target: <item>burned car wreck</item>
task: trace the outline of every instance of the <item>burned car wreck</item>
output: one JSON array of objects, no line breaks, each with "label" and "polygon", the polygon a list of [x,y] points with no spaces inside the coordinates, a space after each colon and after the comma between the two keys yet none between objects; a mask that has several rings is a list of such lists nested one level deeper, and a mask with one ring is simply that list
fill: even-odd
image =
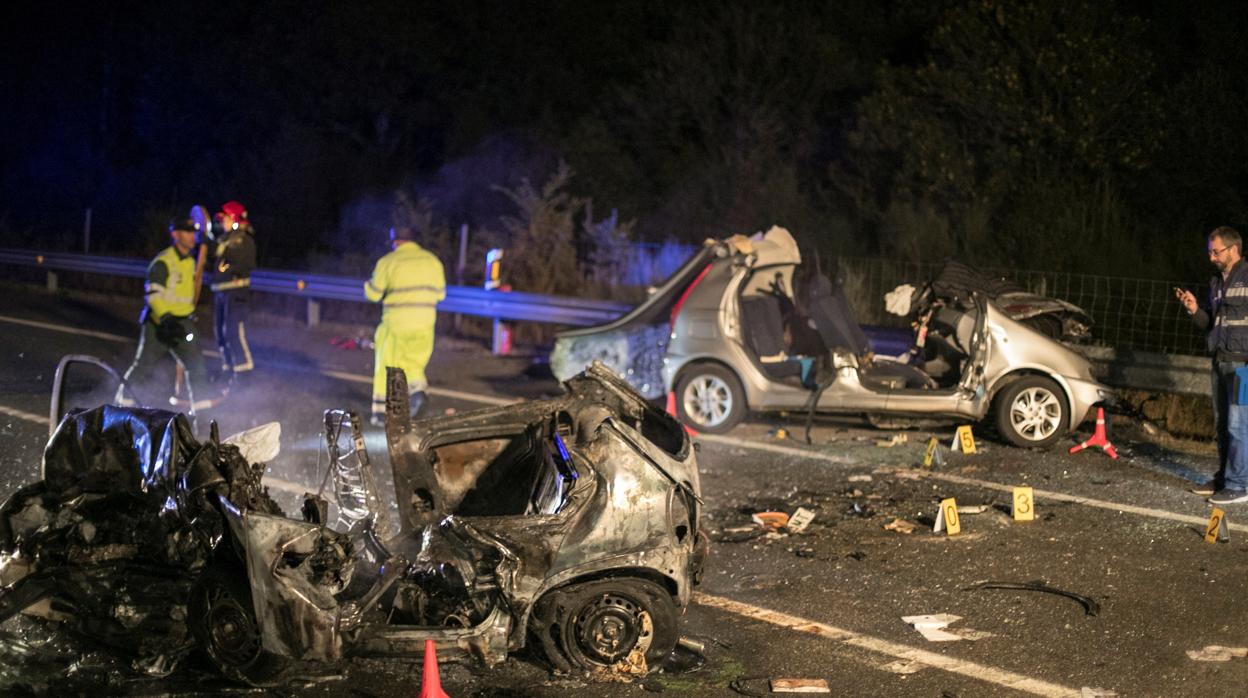
[{"label": "burned car wreck", "polygon": [[222,441],[214,423],[207,441],[197,441],[185,416],[157,410],[105,406],[66,414],[44,452],[43,479],[19,490],[0,509],[0,622],[20,612],[49,618],[136,657],[134,665],[152,675],[165,675],[198,649],[228,678],[259,684],[276,681],[292,660],[331,661],[354,655],[418,655],[429,638],[442,653],[466,652],[491,665],[526,645],[535,646],[557,670],[643,671],[666,658],[678,640],[678,620],[700,576],[708,544],[698,522],[701,505],[694,449],[683,427],[598,364],[564,383],[566,395],[414,422],[408,419],[407,388],[403,372],[390,369],[386,429],[396,495],[394,511],[382,501],[357,416],[335,409],[324,414],[329,461],[321,494],[306,494],[301,518],[287,518],[263,486],[264,464],[252,458],[265,449],[246,434]]}]

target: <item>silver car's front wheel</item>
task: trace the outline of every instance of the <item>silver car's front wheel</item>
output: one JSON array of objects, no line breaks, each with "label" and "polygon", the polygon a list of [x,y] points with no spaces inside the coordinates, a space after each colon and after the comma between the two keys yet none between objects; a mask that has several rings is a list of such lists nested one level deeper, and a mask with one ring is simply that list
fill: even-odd
[{"label": "silver car's front wheel", "polygon": [[740,382],[730,370],[717,364],[698,364],[686,370],[678,382],[676,393],[678,418],[693,429],[709,433],[726,433],[743,418],[746,411],[745,398]]},{"label": "silver car's front wheel", "polygon": [[1005,439],[1016,446],[1042,448],[1051,446],[1064,434],[1069,421],[1068,408],[1064,393],[1058,384],[1051,379],[1039,376],[1029,376],[1020,379],[1006,387],[998,396],[996,404],[998,430]]}]

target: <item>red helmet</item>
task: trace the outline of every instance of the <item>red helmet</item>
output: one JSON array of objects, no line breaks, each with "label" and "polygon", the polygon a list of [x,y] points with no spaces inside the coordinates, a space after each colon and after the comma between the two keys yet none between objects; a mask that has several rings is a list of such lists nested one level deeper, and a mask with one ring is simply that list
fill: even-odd
[{"label": "red helmet", "polygon": [[222,205],[221,214],[227,215],[238,220],[247,221],[247,212],[243,204],[235,200],[231,200]]}]

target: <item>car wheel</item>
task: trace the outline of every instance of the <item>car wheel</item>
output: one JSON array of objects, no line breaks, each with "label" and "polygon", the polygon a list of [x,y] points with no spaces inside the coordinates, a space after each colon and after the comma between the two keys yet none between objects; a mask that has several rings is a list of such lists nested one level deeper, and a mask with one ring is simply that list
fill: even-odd
[{"label": "car wheel", "polygon": [[1055,381],[1042,376],[1027,376],[1008,385],[999,393],[995,401],[996,421],[998,430],[1003,437],[1012,444],[1019,447],[1046,448],[1056,443],[1066,431],[1069,420],[1069,408],[1063,391]]},{"label": "car wheel", "polygon": [[676,406],[678,419],[698,431],[714,434],[726,433],[742,420],[746,412],[745,393],[738,378],[731,370],[717,364],[705,363],[693,365],[682,372],[676,388]]},{"label": "car wheel", "polygon": [[208,569],[192,589],[188,610],[188,625],[209,661],[226,677],[236,681],[256,685],[264,685],[276,682],[289,664],[290,660],[263,650],[260,628],[256,618],[246,572],[242,568],[214,566]]},{"label": "car wheel", "polygon": [[638,578],[611,578],[574,585],[553,591],[542,598],[535,610],[535,617],[542,620],[542,643],[552,664],[589,671],[611,667],[628,660],[636,649],[644,653],[647,669],[654,668],[663,662],[673,650],[678,638],[676,605],[670,594],[656,583]]}]

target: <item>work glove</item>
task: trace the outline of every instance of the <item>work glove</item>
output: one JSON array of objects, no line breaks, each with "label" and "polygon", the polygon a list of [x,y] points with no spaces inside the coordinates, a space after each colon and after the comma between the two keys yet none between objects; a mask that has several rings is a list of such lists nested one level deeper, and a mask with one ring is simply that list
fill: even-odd
[{"label": "work glove", "polygon": [[167,315],[160,320],[156,327],[156,336],[162,343],[170,347],[176,347],[185,340],[185,333],[183,328],[176,318],[171,315]]}]

